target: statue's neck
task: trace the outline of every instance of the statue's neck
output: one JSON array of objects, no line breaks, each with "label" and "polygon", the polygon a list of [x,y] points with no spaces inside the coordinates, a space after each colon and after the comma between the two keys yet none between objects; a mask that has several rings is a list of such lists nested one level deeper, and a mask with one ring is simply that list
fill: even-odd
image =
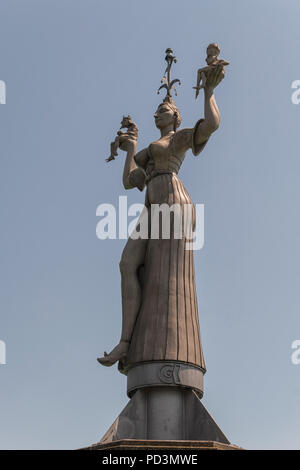
[{"label": "statue's neck", "polygon": [[166,136],[171,133],[174,133],[174,130],[173,125],[170,126],[163,129],[161,129],[161,138]]}]

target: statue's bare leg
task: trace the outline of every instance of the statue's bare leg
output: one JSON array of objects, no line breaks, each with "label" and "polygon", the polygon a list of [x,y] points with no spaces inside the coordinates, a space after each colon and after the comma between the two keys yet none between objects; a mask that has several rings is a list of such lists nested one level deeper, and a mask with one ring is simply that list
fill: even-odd
[{"label": "statue's bare leg", "polygon": [[104,357],[97,359],[103,365],[110,366],[120,360],[125,358],[129,347],[134,327],[141,303],[142,297],[141,285],[138,275],[139,267],[143,265],[145,259],[147,244],[148,240],[140,238],[136,239],[129,238],[123,251],[120,263],[122,298],[122,328],[121,339],[118,345],[108,354],[104,353]]}]

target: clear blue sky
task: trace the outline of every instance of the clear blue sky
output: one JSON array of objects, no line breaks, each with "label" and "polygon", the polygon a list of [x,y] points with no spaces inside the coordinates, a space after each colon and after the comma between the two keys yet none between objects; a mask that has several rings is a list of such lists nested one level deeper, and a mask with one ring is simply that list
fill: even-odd
[{"label": "clear blue sky", "polygon": [[0,105],[0,214],[1,218],[0,319],[0,338],[7,344],[7,365],[0,367],[0,447],[12,449],[78,448],[99,440],[126,403],[126,379],[113,368],[100,368],[95,357],[113,347],[119,339],[121,320],[119,261],[125,240],[99,241],[95,234],[97,205],[102,202],[117,204],[119,195],[127,194],[130,202],[143,202],[143,195],[136,190],[125,192],[121,183],[123,157],[108,165],[104,162],[112,138],[123,114],[131,114],[140,127],[139,149],[158,137],[152,115],[161,98],[155,94],[164,68],[164,50],[171,46],[179,59],[174,72],[182,81],[177,100],[183,119],[182,126],[192,126],[203,114],[203,97],[195,102],[193,89],[197,68],[204,64],[206,45],[213,41],[220,43],[222,57],[230,61],[226,78],[215,93],[223,122],[199,159],[188,153],[180,176],[195,202],[205,204],[205,247],[195,255],[200,324],[207,366],[204,403],[231,442],[246,448],[300,448],[300,367],[291,364],[291,342],[300,338],[300,227],[299,212],[300,190],[299,131],[300,107],[291,103],[291,82],[300,78],[299,2],[295,0],[211,0],[203,3],[196,0],[166,2],[133,0],[128,2],[96,0],[0,0],[0,78],[7,84],[7,105]]}]

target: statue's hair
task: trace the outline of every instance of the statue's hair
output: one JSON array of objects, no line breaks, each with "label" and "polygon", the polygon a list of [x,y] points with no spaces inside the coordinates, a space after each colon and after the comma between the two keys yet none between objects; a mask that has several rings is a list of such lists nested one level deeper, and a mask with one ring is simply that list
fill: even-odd
[{"label": "statue's hair", "polygon": [[168,105],[168,106],[174,113],[175,118],[174,123],[174,129],[175,133],[177,129],[181,124],[181,120],[182,121],[180,113],[172,97],[171,97],[167,95],[163,101],[160,105],[160,106],[164,105]]},{"label": "statue's hair", "polygon": [[208,45],[207,50],[207,54],[209,50],[214,49],[216,53],[216,55],[219,55],[220,53],[220,49],[218,45],[219,44],[213,43],[212,43]]}]

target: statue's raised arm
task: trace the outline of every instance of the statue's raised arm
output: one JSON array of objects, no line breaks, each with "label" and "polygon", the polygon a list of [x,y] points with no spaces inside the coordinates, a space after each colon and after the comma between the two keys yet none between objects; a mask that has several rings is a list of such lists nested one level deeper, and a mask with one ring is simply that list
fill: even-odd
[{"label": "statue's raised arm", "polygon": [[216,131],[220,124],[220,115],[214,94],[214,90],[224,78],[225,74],[225,66],[230,64],[226,61],[217,59],[220,52],[220,50],[216,43],[209,45],[207,49],[207,57],[206,61],[208,66],[198,70],[197,77],[196,95],[196,99],[200,91],[198,90],[204,89],[204,118],[200,118],[195,125],[194,128],[189,128],[183,129],[177,132],[176,140],[178,151],[185,152],[191,147],[194,155],[198,155],[203,149],[212,133]]},{"label": "statue's raised arm", "polygon": [[198,88],[204,88],[204,119],[197,123],[197,127],[194,134],[194,142],[195,150],[202,144],[207,141],[211,134],[218,129],[220,122],[220,114],[214,95],[214,90],[219,84],[225,76],[225,65],[230,64],[225,61],[216,59],[220,50],[216,44],[210,44],[207,49],[207,58],[206,60],[209,65],[203,69],[198,70],[198,78],[200,71],[200,76],[204,75],[203,85]]}]

